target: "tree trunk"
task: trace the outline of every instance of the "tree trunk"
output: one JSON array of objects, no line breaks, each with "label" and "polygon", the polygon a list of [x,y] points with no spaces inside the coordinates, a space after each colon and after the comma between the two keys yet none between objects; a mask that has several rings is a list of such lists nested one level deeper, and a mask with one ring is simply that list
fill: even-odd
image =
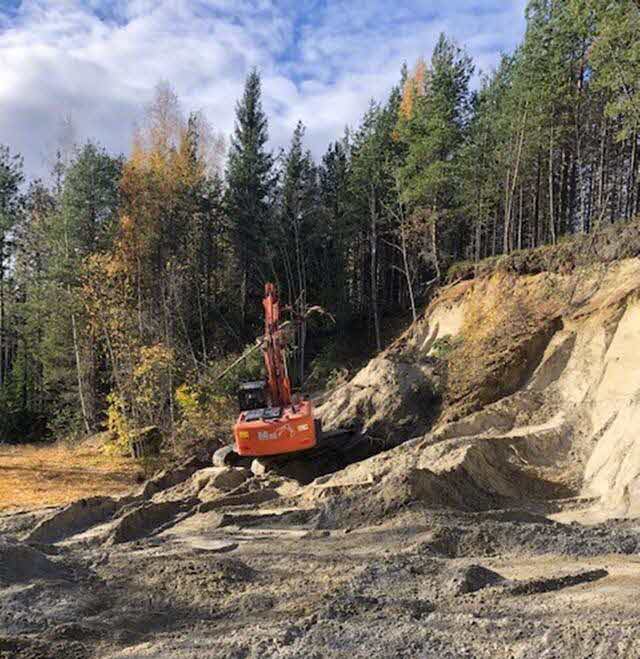
[{"label": "tree trunk", "polygon": [[246,319],[247,295],[248,281],[247,268],[247,264],[245,258],[242,261],[241,273],[240,292],[240,311],[242,323],[244,324]]},{"label": "tree trunk", "polygon": [[520,250],[522,249],[523,217],[523,207],[524,203],[523,196],[523,186],[520,187],[519,204],[518,226],[517,237],[517,249]]},{"label": "tree trunk", "polygon": [[[71,311],[71,316],[72,334],[73,344],[76,366],[76,371],[79,397],[84,426],[87,434],[91,432],[89,417],[86,404],[83,382],[81,360],[75,311]],[[67,291],[70,303],[72,304],[71,287],[67,285]]]},{"label": "tree trunk", "polygon": [[477,184],[477,204],[476,219],[474,231],[474,262],[476,263],[480,260],[481,250],[481,239],[482,235],[481,233],[482,213],[483,209],[482,200],[482,188],[479,182]]},{"label": "tree trunk", "polygon": [[539,150],[537,160],[537,166],[536,183],[534,205],[534,215],[535,227],[533,233],[533,239],[531,247],[536,247],[542,243],[542,224],[540,221],[540,207],[541,187],[542,171],[541,154]]},{"label": "tree trunk", "polygon": [[378,267],[377,260],[377,214],[375,192],[371,188],[369,201],[371,222],[370,229],[370,248],[371,252],[370,273],[371,297],[376,346],[378,352],[382,351],[379,313],[378,306],[377,283],[377,271]]},{"label": "tree trunk", "polygon": [[525,109],[523,116],[521,129],[519,138],[515,165],[510,187],[508,191],[505,212],[503,250],[506,255],[511,251],[512,247],[511,224],[513,208],[513,201],[515,194],[518,178],[525,136],[525,132],[527,116],[527,110]]},{"label": "tree trunk", "polygon": [[627,200],[625,218],[630,219],[635,213],[635,196],[637,160],[638,140],[635,130],[632,139],[631,156],[629,176],[627,188]]},{"label": "tree trunk", "polygon": [[601,136],[600,149],[599,170],[598,193],[597,209],[598,215],[602,215],[603,211],[603,206],[605,182],[605,168],[606,164],[605,161],[606,147],[607,125],[607,120],[606,117],[603,121],[603,128]]},{"label": "tree trunk", "polygon": [[412,315],[414,323],[417,319],[417,315],[413,290],[411,276],[408,259],[407,251],[406,238],[403,223],[400,224],[401,235],[402,255],[405,275],[407,283],[407,287]]},{"label": "tree trunk", "polygon": [[435,209],[434,208],[432,213],[431,230],[431,239],[434,263],[434,267],[436,272],[436,282],[440,284],[441,278],[441,273],[438,250],[437,216]]},{"label": "tree trunk", "polygon": [[560,236],[566,233],[567,227],[567,203],[568,195],[567,191],[568,183],[568,163],[566,150],[564,147],[560,150],[562,155],[561,160],[560,176],[559,197],[557,205],[558,218],[557,225],[557,231]]},{"label": "tree trunk", "polygon": [[552,127],[551,132],[549,154],[549,206],[550,212],[549,223],[550,235],[552,244],[556,244],[555,214],[554,199],[553,161],[554,151],[554,131]]}]

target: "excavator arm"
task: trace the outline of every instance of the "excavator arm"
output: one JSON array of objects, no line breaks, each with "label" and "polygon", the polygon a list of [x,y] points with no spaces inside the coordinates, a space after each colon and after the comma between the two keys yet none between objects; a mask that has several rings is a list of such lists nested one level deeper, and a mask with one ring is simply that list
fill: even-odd
[{"label": "excavator arm", "polygon": [[285,332],[280,323],[280,306],[275,285],[268,282],[265,286],[265,296],[263,300],[263,304],[265,315],[265,334],[263,348],[264,359],[267,376],[267,386],[271,405],[275,407],[285,407],[291,404],[291,384],[287,370],[285,352],[287,341]]}]

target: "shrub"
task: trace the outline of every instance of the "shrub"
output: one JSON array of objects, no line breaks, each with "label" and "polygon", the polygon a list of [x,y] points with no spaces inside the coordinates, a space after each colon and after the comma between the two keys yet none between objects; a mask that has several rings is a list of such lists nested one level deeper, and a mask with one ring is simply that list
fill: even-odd
[{"label": "shrub", "polygon": [[433,356],[439,359],[444,360],[448,359],[449,355],[453,352],[455,348],[459,347],[462,342],[462,336],[454,337],[451,335],[444,335],[446,336],[439,337],[433,344],[431,349]]},{"label": "shrub", "polygon": [[126,404],[120,395],[115,392],[111,392],[107,397],[107,416],[106,425],[107,429],[111,435],[111,439],[104,446],[104,451],[109,454],[114,455],[124,455],[129,453],[130,442],[133,430],[129,419],[126,413]]},{"label": "shrub", "polygon": [[175,435],[175,439],[179,442],[192,441],[206,441],[214,439],[223,439],[230,435],[230,427],[234,414],[234,405],[228,396],[212,393],[202,386],[182,384],[177,390],[175,396],[177,405],[178,419]]},{"label": "shrub", "polygon": [[348,370],[342,366],[342,361],[339,357],[335,345],[332,343],[325,346],[311,362],[309,366],[309,373],[306,383],[309,386],[333,388],[347,378]]}]

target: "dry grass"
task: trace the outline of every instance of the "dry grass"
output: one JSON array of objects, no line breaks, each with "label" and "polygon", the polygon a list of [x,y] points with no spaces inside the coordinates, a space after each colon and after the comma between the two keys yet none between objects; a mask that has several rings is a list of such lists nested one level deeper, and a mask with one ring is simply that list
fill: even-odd
[{"label": "dry grass", "polygon": [[536,364],[550,338],[556,330],[555,321],[561,310],[567,281],[555,275],[545,274],[519,277],[510,273],[498,272],[490,278],[476,281],[474,287],[467,287],[461,340],[448,355],[449,364],[446,401],[448,419],[455,419],[475,411],[518,389],[528,368]]},{"label": "dry grass", "polygon": [[65,504],[78,499],[90,496],[123,493],[134,485],[139,468],[133,460],[105,455],[95,448],[89,447],[69,448],[60,444],[44,446],[0,446],[0,511],[9,511]]}]

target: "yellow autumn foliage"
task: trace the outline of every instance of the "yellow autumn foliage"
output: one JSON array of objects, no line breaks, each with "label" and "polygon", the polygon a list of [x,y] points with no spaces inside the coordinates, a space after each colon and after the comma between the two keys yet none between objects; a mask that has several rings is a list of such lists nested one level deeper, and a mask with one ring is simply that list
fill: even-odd
[{"label": "yellow autumn foliage", "polygon": [[416,98],[425,95],[428,69],[426,62],[422,57],[416,63],[412,72],[404,83],[400,105],[400,114],[406,120],[410,119],[413,113]]}]

